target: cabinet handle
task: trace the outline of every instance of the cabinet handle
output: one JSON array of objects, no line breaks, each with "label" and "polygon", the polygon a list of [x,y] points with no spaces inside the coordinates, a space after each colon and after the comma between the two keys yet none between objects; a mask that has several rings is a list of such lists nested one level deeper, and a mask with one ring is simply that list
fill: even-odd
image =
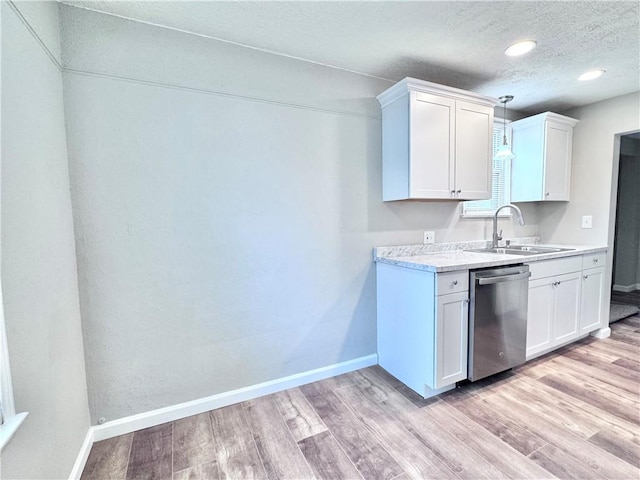
[{"label": "cabinet handle", "polygon": [[458,189],[456,193],[458,194],[462,193],[461,192],[460,188],[459,191]]},{"label": "cabinet handle", "polygon": [[560,285],[561,283],[561,281],[559,281],[558,280],[557,285]]},{"label": "cabinet handle", "polygon": [[545,196],[549,196],[550,194],[551,193],[547,192],[546,191]]},{"label": "cabinet handle", "polygon": [[588,279],[588,275],[584,275],[583,278],[583,279],[587,280],[585,279]]},{"label": "cabinet handle", "polygon": [[470,298],[469,300],[468,298],[464,300],[465,305],[466,304],[469,304],[470,302]]},{"label": "cabinet handle", "polygon": [[455,190],[451,190],[451,196],[455,197],[455,192],[456,194]]},{"label": "cabinet handle", "polygon": [[598,258],[595,258],[593,259],[594,263],[598,263]]},{"label": "cabinet handle", "polygon": [[455,279],[452,283],[452,286],[456,286],[458,283],[457,279],[456,281]]}]

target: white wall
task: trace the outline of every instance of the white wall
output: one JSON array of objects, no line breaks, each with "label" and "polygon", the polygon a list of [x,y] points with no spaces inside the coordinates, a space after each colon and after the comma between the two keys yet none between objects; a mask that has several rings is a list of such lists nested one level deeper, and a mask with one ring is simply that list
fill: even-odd
[{"label": "white wall", "polygon": [[[487,220],[461,220],[455,202],[412,202],[384,204],[381,200],[381,115],[375,96],[389,86],[388,82],[62,5],[65,102],[88,377],[92,420],[112,419],[221,392],[375,353],[375,272],[370,253],[375,245],[419,243],[424,229],[435,229],[437,241],[490,238],[491,226]],[[537,234],[535,207],[526,207],[528,226],[515,229],[508,220],[501,225],[507,235]]]},{"label": "white wall", "polygon": [[34,26],[48,51],[31,35],[14,10],[2,1],[2,172],[1,205],[2,211],[1,242],[2,281],[9,350],[17,412],[29,411],[29,416],[2,452],[1,475],[2,479],[25,478],[68,478],[89,425],[89,419],[75,260],[75,253],[64,126],[61,72],[51,59],[59,50],[55,34],[58,25],[57,8],[51,4],[17,3],[19,9],[25,8],[25,18],[33,19]]}]

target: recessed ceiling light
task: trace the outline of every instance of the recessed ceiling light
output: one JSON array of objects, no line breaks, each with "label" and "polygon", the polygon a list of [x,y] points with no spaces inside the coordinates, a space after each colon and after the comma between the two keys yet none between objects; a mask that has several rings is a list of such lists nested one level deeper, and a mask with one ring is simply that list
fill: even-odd
[{"label": "recessed ceiling light", "polygon": [[582,81],[586,81],[595,79],[600,77],[607,71],[600,69],[596,70],[589,71],[584,73],[578,77],[578,80]]},{"label": "recessed ceiling light", "polygon": [[517,56],[522,55],[534,49],[537,45],[536,41],[529,40],[518,42],[508,47],[505,51],[505,55],[510,56]]}]

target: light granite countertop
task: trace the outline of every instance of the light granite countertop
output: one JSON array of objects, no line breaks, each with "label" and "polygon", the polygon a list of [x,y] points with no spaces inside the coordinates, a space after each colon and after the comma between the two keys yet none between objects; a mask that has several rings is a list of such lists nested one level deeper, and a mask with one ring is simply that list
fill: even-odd
[{"label": "light granite countertop", "polygon": [[511,244],[535,244],[541,246],[568,248],[573,249],[564,251],[530,255],[519,255],[473,252],[468,249],[486,248],[490,243],[485,241],[471,242],[459,242],[447,244],[417,245],[409,245],[389,247],[378,247],[374,249],[374,260],[377,262],[400,266],[408,268],[433,272],[444,272],[533,262],[585,254],[607,252],[607,246],[564,245],[554,244],[540,244],[537,237],[513,239]]}]

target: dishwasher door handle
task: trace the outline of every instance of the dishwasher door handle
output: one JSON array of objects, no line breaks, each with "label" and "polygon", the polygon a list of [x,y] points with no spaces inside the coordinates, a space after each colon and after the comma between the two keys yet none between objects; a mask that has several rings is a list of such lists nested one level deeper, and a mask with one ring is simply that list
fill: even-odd
[{"label": "dishwasher door handle", "polygon": [[515,281],[530,277],[532,273],[528,271],[522,273],[510,275],[498,276],[491,277],[477,278],[478,285],[486,285],[507,282]]}]

